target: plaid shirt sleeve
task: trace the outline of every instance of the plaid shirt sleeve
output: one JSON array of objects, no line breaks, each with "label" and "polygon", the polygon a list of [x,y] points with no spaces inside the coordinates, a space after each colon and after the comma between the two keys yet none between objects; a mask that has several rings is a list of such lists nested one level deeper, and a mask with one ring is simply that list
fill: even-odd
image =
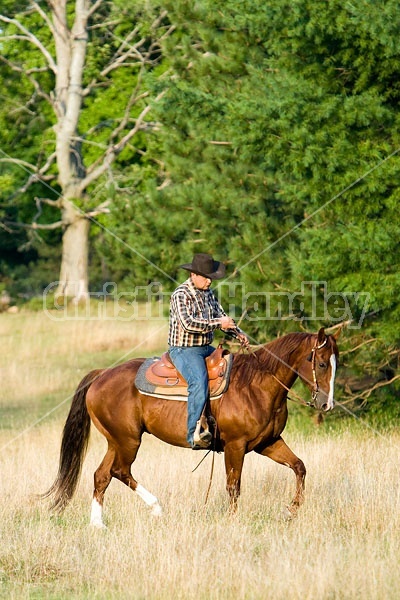
[{"label": "plaid shirt sleeve", "polygon": [[198,290],[188,281],[176,289],[171,298],[170,311],[170,320],[169,345],[175,346],[197,346],[210,344],[213,339],[213,331],[220,326],[220,319],[225,313],[211,290],[204,291]]}]

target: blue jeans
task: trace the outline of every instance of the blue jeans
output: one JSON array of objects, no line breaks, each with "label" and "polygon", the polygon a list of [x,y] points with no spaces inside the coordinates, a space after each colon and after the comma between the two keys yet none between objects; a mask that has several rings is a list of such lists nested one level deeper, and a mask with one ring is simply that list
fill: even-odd
[{"label": "blue jeans", "polygon": [[193,446],[193,436],[197,422],[200,418],[209,395],[209,385],[205,359],[216,349],[212,346],[208,345],[206,346],[184,347],[178,347],[174,346],[169,348],[169,354],[174,365],[180,373],[185,379],[188,385],[188,408],[187,431],[187,441]]}]

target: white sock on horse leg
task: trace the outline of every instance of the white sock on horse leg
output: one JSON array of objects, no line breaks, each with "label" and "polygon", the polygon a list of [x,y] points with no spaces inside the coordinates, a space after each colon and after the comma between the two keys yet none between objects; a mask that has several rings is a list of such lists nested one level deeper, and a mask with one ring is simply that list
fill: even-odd
[{"label": "white sock on horse leg", "polygon": [[102,514],[103,508],[101,504],[94,498],[93,497],[91,508],[91,512],[90,525],[91,525],[98,528],[105,528],[105,526],[102,519]]},{"label": "white sock on horse leg", "polygon": [[162,510],[157,498],[147,490],[140,484],[138,484],[135,491],[139,496],[146,504],[152,508],[152,514],[156,516],[160,516],[162,514]]}]

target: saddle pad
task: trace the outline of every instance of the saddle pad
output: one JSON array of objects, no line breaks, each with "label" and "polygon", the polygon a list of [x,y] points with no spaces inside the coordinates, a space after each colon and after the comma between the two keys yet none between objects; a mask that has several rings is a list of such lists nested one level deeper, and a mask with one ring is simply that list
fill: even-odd
[{"label": "saddle pad", "polygon": [[[156,385],[148,381],[146,377],[146,373],[148,369],[154,362],[159,360],[159,357],[153,357],[145,360],[138,370],[135,380],[135,385],[139,392],[146,395],[173,400],[187,401],[188,392],[187,390],[187,386],[166,386]],[[224,379],[218,389],[214,390],[210,396],[211,399],[220,398],[227,389],[229,384],[230,373],[232,364],[232,354],[228,354],[223,358],[226,360],[227,366]]]}]

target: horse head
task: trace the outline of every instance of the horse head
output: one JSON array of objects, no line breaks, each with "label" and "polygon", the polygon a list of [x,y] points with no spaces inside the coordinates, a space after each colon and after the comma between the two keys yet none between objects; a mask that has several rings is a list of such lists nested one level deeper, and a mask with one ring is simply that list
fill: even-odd
[{"label": "horse head", "polygon": [[311,352],[307,351],[301,362],[298,373],[302,380],[312,392],[312,400],[310,405],[319,410],[328,411],[334,408],[335,403],[334,398],[334,383],[339,353],[336,341],[340,334],[340,329],[335,335],[326,335],[322,327],[318,333],[312,337],[313,346],[312,344]]}]

